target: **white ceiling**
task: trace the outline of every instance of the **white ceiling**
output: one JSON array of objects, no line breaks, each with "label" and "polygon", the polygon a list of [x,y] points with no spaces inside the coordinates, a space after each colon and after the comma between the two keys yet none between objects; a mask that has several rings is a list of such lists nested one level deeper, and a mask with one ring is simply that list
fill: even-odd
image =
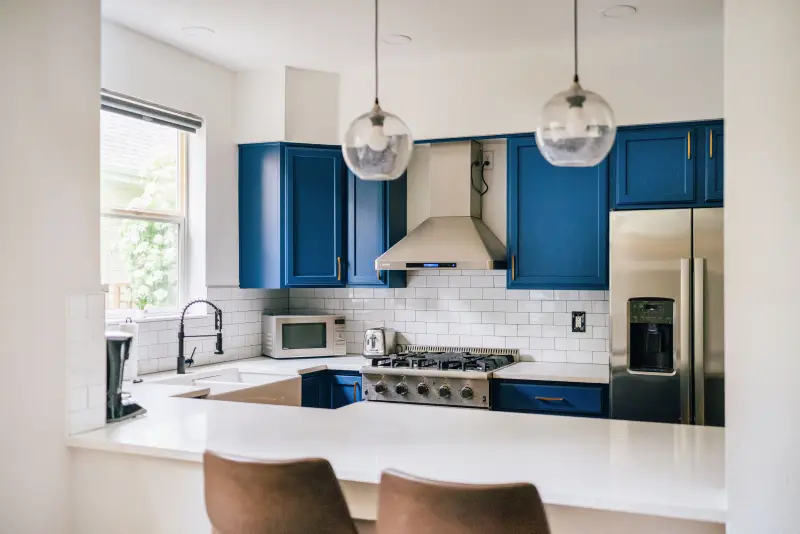
[{"label": "white ceiling", "polygon": [[[331,71],[339,71],[367,65],[372,60],[373,0],[102,0],[103,14],[105,18],[234,70],[250,70],[281,65]],[[381,35],[396,33],[412,36],[413,43],[403,46],[381,45],[382,61],[412,62],[461,54],[495,54],[542,46],[561,46],[567,44],[572,32],[571,16],[572,2],[564,0],[380,0]],[[609,39],[640,39],[666,34],[678,39],[687,33],[709,32],[716,36],[722,25],[722,0],[580,0],[580,41],[587,46]],[[599,10],[620,3],[637,6],[638,14],[624,19],[602,18]],[[181,29],[187,26],[211,27],[216,33],[210,38],[184,36]]]}]

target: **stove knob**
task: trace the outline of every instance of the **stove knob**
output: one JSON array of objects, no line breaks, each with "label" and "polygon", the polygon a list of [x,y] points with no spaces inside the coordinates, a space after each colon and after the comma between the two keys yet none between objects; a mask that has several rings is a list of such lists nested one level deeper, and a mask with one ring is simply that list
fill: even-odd
[{"label": "stove knob", "polygon": [[469,386],[465,386],[460,390],[460,394],[462,398],[468,400],[473,398],[474,394],[474,393],[473,389]]},{"label": "stove knob", "polygon": [[387,387],[386,385],[383,381],[379,381],[381,382],[376,383],[374,388],[375,392],[381,394],[387,392]]},{"label": "stove knob", "polygon": [[438,392],[440,397],[446,398],[450,397],[451,393],[451,388],[447,385],[443,385],[439,388]]},{"label": "stove knob", "polygon": [[425,382],[418,384],[417,388],[417,392],[421,395],[425,395],[429,393],[430,390],[428,385]]},{"label": "stove knob", "polygon": [[395,392],[400,395],[406,395],[408,392],[408,388],[406,384],[401,382],[395,386]]}]

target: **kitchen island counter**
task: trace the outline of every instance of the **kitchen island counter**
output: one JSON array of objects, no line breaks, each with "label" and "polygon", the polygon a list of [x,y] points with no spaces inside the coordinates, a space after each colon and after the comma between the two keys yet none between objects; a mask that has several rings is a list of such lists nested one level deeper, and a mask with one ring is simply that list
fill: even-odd
[{"label": "kitchen island counter", "polygon": [[355,483],[364,501],[351,506],[355,517],[374,520],[374,492],[382,471],[392,468],[430,479],[468,483],[532,482],[538,487],[545,504],[716,523],[725,521],[726,499],[724,476],[724,430],[717,428],[495,412],[482,410],[369,402],[361,402],[336,410],[236,403],[150,395],[147,415],[68,438],[68,445],[75,450],[88,450],[199,464],[206,449],[237,456],[268,460],[280,460],[305,457],[323,457],[330,461],[343,486]]}]

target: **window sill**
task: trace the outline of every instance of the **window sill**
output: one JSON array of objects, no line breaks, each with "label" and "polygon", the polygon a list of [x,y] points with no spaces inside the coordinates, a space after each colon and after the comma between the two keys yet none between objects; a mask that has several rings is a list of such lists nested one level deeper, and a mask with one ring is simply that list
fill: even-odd
[{"label": "window sill", "polygon": [[[107,315],[105,322],[108,325],[124,323],[129,317],[133,323],[142,323],[159,322],[175,320],[180,320],[181,316],[180,313],[175,313],[168,313],[147,315],[139,318],[134,318],[124,314]],[[206,312],[199,312],[187,313],[184,317],[184,319],[204,318],[208,316]]]}]

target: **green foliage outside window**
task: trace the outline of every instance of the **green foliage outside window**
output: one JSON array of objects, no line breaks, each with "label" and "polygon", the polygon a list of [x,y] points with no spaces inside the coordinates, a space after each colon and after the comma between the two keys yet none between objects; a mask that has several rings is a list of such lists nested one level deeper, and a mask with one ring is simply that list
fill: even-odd
[{"label": "green foliage outside window", "polygon": [[[176,307],[178,300],[178,224],[137,220],[123,220],[119,237],[115,244],[115,250],[124,259],[130,278],[131,297],[134,302],[154,307]],[[174,154],[159,156],[141,173],[140,179],[143,193],[129,202],[128,209],[140,209],[176,211],[175,196],[177,169],[177,162]]]}]

